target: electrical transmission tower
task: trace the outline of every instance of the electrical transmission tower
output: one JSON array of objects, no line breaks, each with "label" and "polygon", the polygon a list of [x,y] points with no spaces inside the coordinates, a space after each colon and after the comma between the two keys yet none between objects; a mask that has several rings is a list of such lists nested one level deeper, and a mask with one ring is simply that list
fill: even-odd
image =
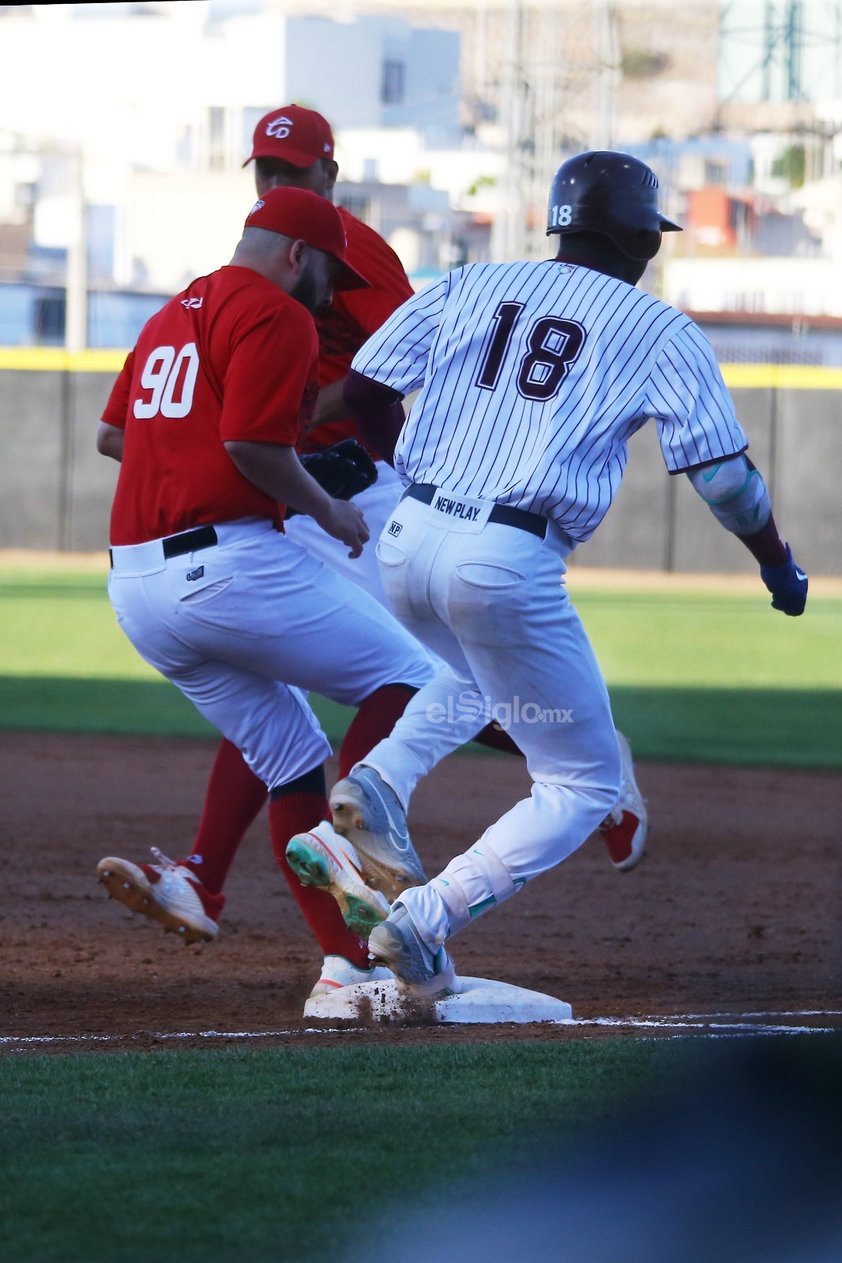
[{"label": "electrical transmission tower", "polygon": [[547,191],[552,174],[565,154],[577,149],[613,147],[616,96],[621,68],[614,6],[601,0],[589,6],[525,0],[508,0],[500,15],[502,55],[499,70],[499,115],[505,131],[506,173],[492,251],[497,260],[546,256],[544,234]]},{"label": "electrical transmission tower", "polygon": [[731,81],[723,84],[722,101],[751,100],[757,103],[802,103],[842,96],[842,4],[835,0],[766,0],[760,5],[754,0],[724,0],[720,12],[720,33],[724,67],[731,67]]}]

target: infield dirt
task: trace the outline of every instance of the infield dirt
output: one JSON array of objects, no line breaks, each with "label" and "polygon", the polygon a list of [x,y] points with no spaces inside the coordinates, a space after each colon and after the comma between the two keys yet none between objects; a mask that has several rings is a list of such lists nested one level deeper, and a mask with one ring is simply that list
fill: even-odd
[{"label": "infield dirt", "polygon": [[[206,1045],[208,1031],[264,1033],[262,1045],[304,1041],[539,1038],[578,1039],[627,1028],[591,1025],[601,1019],[635,1020],[705,1014],[712,1030],[718,1015],[764,1014],[821,1015],[812,1025],[839,1026],[842,966],[842,864],[838,839],[839,781],[837,774],[639,763],[639,780],[651,812],[651,836],[646,860],[629,875],[612,870],[600,837],[451,942],[458,969],[464,974],[499,979],[567,1000],[584,1026],[380,1027],[359,1031],[317,1031],[301,1015],[321,959],[273,861],[264,812],[247,835],[230,875],[219,938],[214,944],[190,948],[108,899],[96,880],[96,862],[109,853],[144,862],[152,844],[176,858],[187,849],[199,811],[215,746],[209,742],[0,732],[4,845],[0,927],[0,1037],[54,1037],[48,1047],[63,1051],[92,1036],[109,1037],[97,1046],[110,1049],[159,1045],[179,1031]],[[506,756],[459,754],[446,761],[418,788],[409,818],[427,872],[437,871],[530,787],[522,763]],[[6,1052],[42,1045],[4,1042]]]}]

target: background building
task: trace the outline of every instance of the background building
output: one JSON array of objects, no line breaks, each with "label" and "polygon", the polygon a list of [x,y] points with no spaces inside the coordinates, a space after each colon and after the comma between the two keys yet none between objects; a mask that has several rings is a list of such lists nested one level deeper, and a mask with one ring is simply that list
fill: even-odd
[{"label": "background building", "polygon": [[[253,171],[242,169],[256,121],[269,109],[292,99],[322,110],[340,130],[412,127],[413,148],[458,147],[460,136],[459,33],[412,26],[395,15],[364,17],[354,22],[310,16],[295,18],[271,6],[219,9],[201,0],[197,3],[107,5],[2,6],[0,32],[9,71],[0,83],[0,116],[8,122],[0,136],[0,280],[62,284],[70,253],[82,248],[89,287],[170,292],[189,277],[217,266],[229,256],[253,194]],[[406,196],[402,232],[414,255],[441,270],[452,258],[449,227],[427,226],[425,199]],[[434,210],[438,221],[449,213],[449,195],[443,189]],[[0,341],[14,341],[8,302]],[[429,165],[421,158],[408,174],[420,185],[430,182],[418,174]],[[379,178],[356,162],[357,179]],[[365,194],[376,219],[377,197]],[[443,256],[430,259],[439,243]]]},{"label": "background building", "polygon": [[[322,111],[334,126],[340,172],[337,197],[391,241],[417,285],[466,260],[547,257],[546,194],[553,172],[566,156],[586,148],[626,148],[645,158],[660,176],[664,211],[686,230],[668,236],[641,283],[697,316],[722,362],[738,371],[732,382],[794,529],[807,502],[807,538],[828,573],[838,567],[839,508],[813,491],[814,466],[835,459],[842,342],[842,110],[840,5],[813,0],[698,1],[677,16],[673,0],[409,0],[174,0],[168,3],[0,5],[4,74],[0,80],[0,428],[5,474],[0,527],[5,542],[72,548],[95,546],[111,484],[87,444],[108,375],[149,314],[187,280],[228,260],[253,196],[253,172],[242,166],[256,121],[269,109],[294,100]],[[588,563],[692,568],[700,529],[676,479],[665,482],[656,454],[643,439],[617,508],[587,556]],[[706,557],[727,568],[739,564],[714,532]],[[34,359],[29,348],[68,348],[70,358]],[[76,356],[82,347],[115,349],[112,358]],[[27,456],[34,440],[47,461],[35,472]]]}]

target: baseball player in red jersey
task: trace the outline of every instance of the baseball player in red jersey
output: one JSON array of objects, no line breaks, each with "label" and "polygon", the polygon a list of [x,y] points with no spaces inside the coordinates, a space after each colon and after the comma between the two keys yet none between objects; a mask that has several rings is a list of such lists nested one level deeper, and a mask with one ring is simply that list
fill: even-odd
[{"label": "baseball player in red jersey", "polygon": [[[414,291],[398,258],[382,237],[343,207],[337,208],[346,232],[348,257],[370,283],[364,290],[336,292],[332,301],[315,315],[319,339],[319,395],[312,418],[299,439],[298,450],[303,454],[317,451],[348,437],[359,437],[356,424],[342,398],[342,387],[355,352]],[[291,104],[270,112],[255,127],[252,150],[247,162],[253,162],[257,195],[276,187],[302,187],[332,201],[338,171],[331,128],[320,113]],[[373,594],[382,593],[376,557],[371,549],[358,559],[350,559],[303,515],[289,521],[289,533]],[[371,524],[384,522],[400,495],[400,481],[388,464],[378,459],[378,481],[356,499]]]},{"label": "baseball player in red jersey", "polygon": [[[285,504],[307,515],[355,557],[370,536],[359,507],[329,497],[302,467],[295,450],[302,417],[317,390],[318,339],[311,314],[336,291],[367,284],[347,262],[343,219],[328,201],[306,190],[278,189],[267,192],[251,210],[231,264],[194,282],[146,324],[112,391],[98,434],[98,449],[121,460],[112,513],[109,595],[121,626],[140,654],[180,689],[238,750],[270,796],[269,819],[273,849],[291,888],[322,904],[321,928],[331,923],[332,944],[360,970],[367,966],[363,940],[347,929],[334,902],[320,891],[303,891],[283,856],[291,831],[319,827],[330,841],[323,763],[330,750],[304,695],[312,690],[363,711],[370,698],[375,710],[384,692],[400,687],[405,699],[429,677],[428,657],[376,601],[340,579],[282,532]],[[214,892],[196,889],[164,861],[150,872],[111,856],[98,865],[101,879],[118,898],[175,928],[189,915],[206,933],[215,921]],[[406,856],[416,875],[423,872],[416,858]],[[343,911],[353,915],[353,897]]]},{"label": "baseball player in red jersey", "polygon": [[[235,745],[223,737],[211,773],[200,822],[190,855],[173,862],[157,851],[151,864],[120,863],[125,880],[108,888],[129,907],[179,932],[186,942],[214,939],[224,902],[223,884],[244,835],[266,802],[267,786],[250,768]],[[341,290],[315,314],[319,338],[319,395],[295,446],[301,454],[317,451],[355,433],[355,425],[341,399],[341,386],[355,351],[413,291],[397,256],[380,236],[342,208],[336,208],[347,234],[346,256],[370,284],[356,290]],[[255,126],[253,151],[246,162],[255,161],[255,184],[259,196],[277,187],[300,188],[331,200],[337,173],[331,129],[320,113],[292,104],[270,112]],[[323,952],[323,965],[313,994],[371,977],[364,954],[348,952],[347,929],[336,913],[334,901],[292,879],[291,889]],[[310,515],[296,514],[285,523],[286,534],[332,568],[384,602],[374,550],[352,558],[340,542],[329,537]],[[339,764],[346,769],[392,727],[413,691],[403,682],[383,688],[360,707],[338,752]],[[378,481],[355,500],[378,533],[400,495],[400,484],[389,464],[378,462]]]},{"label": "baseball player in red jersey", "polygon": [[[778,534],[764,480],[745,454],[748,444],[708,342],[689,317],[635,287],[666,232],[680,230],[658,210],[658,180],[647,166],[630,155],[599,150],[578,155],[559,168],[550,193],[548,232],[561,238],[554,261],[467,265],[434,283],[403,305],[355,357],[345,393],[373,444],[393,455],[406,492],[376,546],[387,594],[402,623],[450,665],[414,697],[392,732],[329,795],[335,822],[343,834],[345,863],[333,866],[330,887],[341,898],[356,842],[369,848],[372,834],[398,851],[410,843],[404,813],[414,786],[427,769],[427,732],[448,719],[455,677],[509,711],[509,732],[526,755],[533,790],[432,880],[404,891],[368,939],[373,960],[390,967],[408,989],[433,998],[459,986],[446,945],[453,935],[582,845],[616,799],[621,767],[606,689],[583,627],[564,589],[564,555],[596,530],[621,482],[630,436],[654,418],[668,472],[685,474],[719,521],[753,553],[775,609],[796,617],[806,608],[807,580]],[[420,394],[405,422],[398,401],[420,387]]]}]

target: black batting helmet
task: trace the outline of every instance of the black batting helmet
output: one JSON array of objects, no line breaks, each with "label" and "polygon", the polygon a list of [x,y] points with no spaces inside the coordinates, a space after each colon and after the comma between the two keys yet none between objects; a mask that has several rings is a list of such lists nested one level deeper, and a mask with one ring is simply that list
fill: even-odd
[{"label": "black batting helmet", "polygon": [[682,231],[679,226],[664,217],[658,208],[658,181],[654,172],[643,162],[628,154],[615,151],[588,151],[569,158],[557,171],[550,190],[548,213],[547,235],[568,232],[590,232],[606,236],[629,258],[640,261],[652,259],[657,253],[663,231]]}]

